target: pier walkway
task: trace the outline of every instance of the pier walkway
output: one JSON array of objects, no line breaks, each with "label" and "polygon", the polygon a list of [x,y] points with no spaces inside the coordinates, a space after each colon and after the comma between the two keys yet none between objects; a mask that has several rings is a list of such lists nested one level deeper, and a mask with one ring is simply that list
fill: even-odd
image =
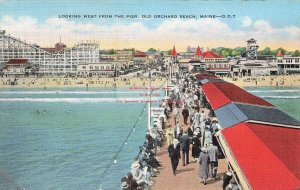
[{"label": "pier walkway", "polygon": [[[168,155],[167,143],[165,142],[157,155],[162,163],[162,168],[159,170],[158,177],[154,179],[154,185],[150,188],[153,190],[197,190],[201,189],[206,190],[215,190],[222,189],[222,178],[223,174],[227,171],[227,164],[225,159],[219,159],[219,164],[217,176],[216,180],[208,178],[207,185],[201,184],[201,179],[198,174],[199,172],[199,164],[194,162],[192,155],[191,157],[192,149],[192,145],[190,145],[190,149],[189,153],[190,163],[184,167],[180,159],[179,164],[176,172],[176,176],[173,176],[172,172],[170,159]],[[184,125],[182,115],[180,115],[180,125],[185,131],[189,126],[189,121],[187,126]],[[169,123],[174,127],[175,125],[172,113],[170,114]],[[181,114],[182,109],[179,113]],[[209,110],[204,110],[207,111]]]}]

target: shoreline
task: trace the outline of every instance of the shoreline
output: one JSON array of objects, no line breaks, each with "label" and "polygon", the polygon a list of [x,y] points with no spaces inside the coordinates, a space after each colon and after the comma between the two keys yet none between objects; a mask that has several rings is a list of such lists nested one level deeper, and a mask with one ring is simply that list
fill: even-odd
[{"label": "shoreline", "polygon": [[[21,78],[9,77],[0,78],[0,89],[13,89],[18,88],[31,89],[66,88],[129,88],[133,89],[137,88],[146,89],[146,86],[148,78],[125,77],[105,78],[97,78],[99,77],[91,78],[62,78],[58,77],[44,78],[33,78],[35,77],[29,78]],[[159,88],[165,82],[166,78],[161,77],[151,79],[151,84],[153,88]],[[14,80],[16,82],[14,85]]]},{"label": "shoreline", "polygon": [[[15,86],[10,83],[15,81],[15,77],[4,77],[0,79],[0,89],[23,89],[36,89],[69,88],[115,88],[142,89],[146,88],[148,78],[126,77],[104,78],[100,78],[96,77],[92,78],[61,78],[63,77],[39,78],[30,77],[22,78],[17,78]],[[281,76],[270,76],[248,77],[237,77],[233,78],[225,77],[221,77],[224,81],[232,83],[242,88],[250,87],[254,87],[258,88],[262,87],[293,88],[300,88],[300,75],[283,75]],[[165,82],[166,78],[164,77],[159,77],[155,78],[152,78],[151,84],[153,88],[159,88]]]},{"label": "shoreline", "polygon": [[252,76],[246,77],[238,77],[232,78],[226,77],[220,78],[224,80],[224,81],[232,83],[242,88],[249,87],[258,87],[256,88],[263,87],[275,87],[282,88],[287,87],[291,88],[292,87],[296,88],[300,87],[300,75],[281,75],[279,76],[266,76],[250,77]]}]

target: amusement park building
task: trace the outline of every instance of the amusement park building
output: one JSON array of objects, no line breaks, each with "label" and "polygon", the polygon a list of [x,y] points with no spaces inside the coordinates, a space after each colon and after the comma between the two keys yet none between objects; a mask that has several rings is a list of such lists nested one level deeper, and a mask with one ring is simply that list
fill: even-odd
[{"label": "amusement park building", "polygon": [[5,34],[3,29],[0,33],[0,65],[4,65],[8,63],[12,59],[27,59],[37,74],[48,75],[55,75],[76,74],[78,65],[81,64],[94,63],[99,62],[100,58],[99,47],[96,42],[85,42],[77,43],[73,48],[69,49],[65,48],[65,45],[58,43],[59,48],[42,48],[39,46],[27,43],[27,42]]}]

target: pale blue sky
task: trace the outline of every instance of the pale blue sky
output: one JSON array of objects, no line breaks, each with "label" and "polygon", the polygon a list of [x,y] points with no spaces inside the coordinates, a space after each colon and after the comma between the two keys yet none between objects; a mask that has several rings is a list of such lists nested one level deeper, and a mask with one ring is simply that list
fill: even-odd
[{"label": "pale blue sky", "polygon": [[[275,35],[274,40],[274,45],[276,40],[286,39],[286,32],[289,31],[288,38],[294,38],[299,41],[300,15],[300,0],[285,1],[281,0],[257,1],[205,1],[197,0],[183,1],[164,0],[166,1],[143,0],[117,0],[113,1],[103,0],[87,0],[83,1],[69,0],[52,0],[46,1],[20,0],[0,0],[0,29],[5,29],[9,32],[23,37],[18,29],[14,29],[7,26],[7,17],[14,20],[12,22],[23,24],[23,20],[18,20],[19,18],[26,17],[33,19],[36,25],[44,26],[48,18],[56,18],[60,15],[73,14],[77,14],[81,15],[86,14],[113,14],[131,14],[144,15],[167,14],[190,14],[197,15],[201,14],[230,15],[236,15],[234,19],[219,19],[221,24],[225,24],[228,28],[228,32],[233,32],[240,33],[244,40],[247,32],[257,38],[259,38],[260,33],[252,27],[264,27],[270,25],[270,35]],[[66,19],[66,21],[74,23],[83,24],[101,25],[107,29],[107,31],[112,32],[112,27],[120,25],[128,25],[134,23],[139,23],[148,30],[150,31],[154,28],[159,28],[168,19]],[[168,43],[176,43],[176,39],[170,39]],[[29,34],[25,36],[30,40]],[[281,31],[281,36],[277,33]],[[103,38],[99,37],[100,42]],[[293,48],[298,45],[294,44]],[[201,29],[198,30],[201,34]],[[198,29],[192,28],[197,31]],[[263,25],[261,21],[264,21]],[[214,27],[212,30],[216,30]],[[234,37],[228,37],[229,39]]]}]

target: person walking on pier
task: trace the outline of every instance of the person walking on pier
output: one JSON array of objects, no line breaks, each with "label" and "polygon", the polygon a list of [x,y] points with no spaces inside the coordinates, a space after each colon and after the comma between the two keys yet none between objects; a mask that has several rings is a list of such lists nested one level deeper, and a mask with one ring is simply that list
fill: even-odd
[{"label": "person walking on pier", "polygon": [[168,124],[167,127],[166,134],[167,138],[167,142],[168,146],[172,144],[173,144],[174,136],[175,136],[174,131],[174,130],[170,124]]},{"label": "person walking on pier", "polygon": [[200,152],[200,138],[198,137],[198,133],[196,132],[195,131],[192,139],[192,157],[193,157],[195,162],[198,160]]},{"label": "person walking on pier", "polygon": [[175,176],[176,174],[176,170],[178,166],[180,157],[180,150],[179,141],[176,139],[174,139],[173,144],[169,145],[168,150],[169,155],[171,162],[173,175]]},{"label": "person walking on pier", "polygon": [[194,124],[194,128],[200,127],[200,122],[201,124],[200,120],[201,114],[200,116],[199,109],[200,108],[196,108],[196,112],[194,116],[194,122],[193,120]]},{"label": "person walking on pier", "polygon": [[177,121],[179,121],[180,114],[179,113],[179,107],[178,109],[177,104],[173,110],[173,114],[174,122],[176,125]]},{"label": "person walking on pier", "polygon": [[190,124],[191,127],[192,125],[194,120],[195,112],[194,107],[191,107],[189,110]]},{"label": "person walking on pier", "polygon": [[209,175],[209,156],[207,150],[208,149],[202,148],[201,151],[198,161],[200,167],[199,172],[199,177],[203,178],[202,179],[202,182],[200,183],[204,183],[205,186],[207,182],[206,181]]},{"label": "person walking on pier", "polygon": [[209,147],[208,145],[207,150],[209,155],[210,163],[209,162],[210,168],[210,174],[211,178],[216,179],[217,170],[218,166],[218,150],[217,146],[216,146],[211,143],[209,143]]},{"label": "person walking on pier", "polygon": [[203,147],[206,147],[210,144],[208,143],[212,143],[212,135],[209,129],[209,126],[207,125],[205,125],[205,129],[202,136],[203,140],[202,138],[203,142]]},{"label": "person walking on pier", "polygon": [[183,166],[187,165],[188,163],[189,165],[189,153],[190,139],[188,135],[187,136],[187,132],[186,129],[180,139],[180,143],[182,152],[182,158]]},{"label": "person walking on pier", "polygon": [[184,120],[184,124],[187,125],[187,121],[189,116],[189,110],[188,110],[186,105],[185,104],[183,111],[182,109],[182,113]]}]

